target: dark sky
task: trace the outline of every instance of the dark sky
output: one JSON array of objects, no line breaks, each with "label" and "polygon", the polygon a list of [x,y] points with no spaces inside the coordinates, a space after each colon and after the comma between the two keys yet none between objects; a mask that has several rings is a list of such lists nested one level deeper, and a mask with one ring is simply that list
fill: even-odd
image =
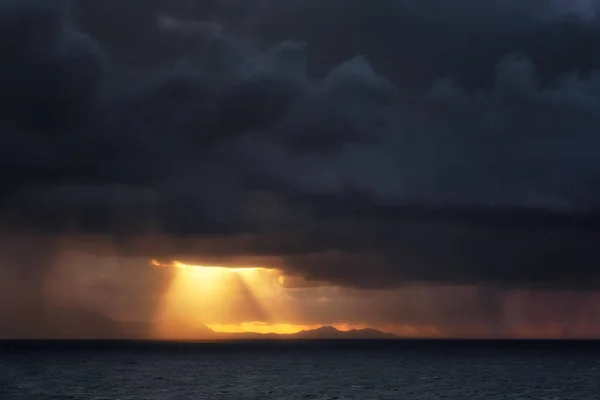
[{"label": "dark sky", "polygon": [[[227,259],[231,257],[279,257],[285,270],[313,279],[359,288],[392,288],[414,282],[481,285],[525,289],[597,289],[600,284],[600,215],[598,204],[600,197],[600,26],[593,1],[574,6],[572,2],[543,0],[254,0],[250,1],[118,0],[5,0],[0,3],[0,219],[4,233],[21,235],[40,248],[41,260],[54,251],[38,244],[59,237],[93,235],[116,245],[123,254],[162,259]],[[16,263],[36,277],[44,262],[27,260]],[[84,248],[83,239],[69,242],[74,250]]]}]

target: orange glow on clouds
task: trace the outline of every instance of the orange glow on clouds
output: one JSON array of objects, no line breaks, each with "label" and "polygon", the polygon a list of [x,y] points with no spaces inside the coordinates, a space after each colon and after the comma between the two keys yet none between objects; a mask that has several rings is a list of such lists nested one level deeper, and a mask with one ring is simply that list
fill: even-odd
[{"label": "orange glow on clouds", "polygon": [[290,320],[294,318],[295,312],[286,300],[288,294],[282,285],[283,275],[279,270],[262,268],[232,268],[213,266],[190,265],[175,261],[169,264],[162,264],[154,260],[150,262],[154,267],[174,268],[176,271],[170,286],[165,295],[155,318],[158,323],[158,330],[154,335],[160,338],[201,338],[206,325],[216,331],[231,332],[263,332],[292,333],[295,328],[286,323],[275,323],[275,321]]},{"label": "orange glow on clouds", "polygon": [[[308,282],[303,285],[297,278],[285,276],[280,270],[256,267],[238,268],[211,266],[191,265],[176,261],[166,264],[153,260],[150,265],[160,268],[173,268],[174,274],[171,283],[158,309],[155,319],[157,328],[153,336],[160,339],[196,339],[211,338],[207,328],[220,333],[240,333],[249,332],[267,334],[291,334],[306,330],[316,329],[324,325],[330,325],[341,331],[374,327],[356,323],[347,323],[332,321],[325,324],[308,324],[300,322],[306,320],[303,310],[297,308],[303,304],[291,296],[294,290],[311,290]],[[442,334],[434,327],[415,327],[402,325],[385,327],[384,330],[408,337],[438,337]],[[325,307],[327,302],[318,297],[317,301]],[[293,285],[289,288],[289,279],[293,280]]]}]

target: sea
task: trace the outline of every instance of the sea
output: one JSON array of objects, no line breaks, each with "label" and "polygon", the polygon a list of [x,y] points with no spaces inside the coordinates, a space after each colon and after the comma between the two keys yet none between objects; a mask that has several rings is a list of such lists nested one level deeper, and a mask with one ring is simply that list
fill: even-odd
[{"label": "sea", "polygon": [[0,400],[123,400],[252,399],[261,400],[316,399],[325,400],[342,399],[397,400],[426,399],[484,399],[488,400],[539,399],[551,400],[600,399],[600,343],[593,341],[304,341],[199,343],[53,341],[0,341]]}]

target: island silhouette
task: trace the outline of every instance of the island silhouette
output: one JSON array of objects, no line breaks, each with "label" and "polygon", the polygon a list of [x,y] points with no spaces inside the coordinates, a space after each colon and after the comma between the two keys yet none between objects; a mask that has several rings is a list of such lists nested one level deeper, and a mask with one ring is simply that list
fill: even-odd
[{"label": "island silhouette", "polygon": [[[118,321],[100,312],[76,305],[57,309],[45,313],[42,320],[14,319],[8,321],[19,321],[19,324],[6,324],[0,325],[0,339],[114,339],[133,340],[158,339],[152,332],[158,332],[161,322],[131,321]],[[202,323],[192,328],[183,326],[178,330],[184,333],[179,335],[157,337],[162,340],[268,340],[291,339],[296,340],[303,339],[310,340],[333,339],[393,339],[399,336],[374,329],[354,329],[345,331],[326,325],[319,328],[284,334],[278,333],[241,332],[229,333],[214,331]]]}]

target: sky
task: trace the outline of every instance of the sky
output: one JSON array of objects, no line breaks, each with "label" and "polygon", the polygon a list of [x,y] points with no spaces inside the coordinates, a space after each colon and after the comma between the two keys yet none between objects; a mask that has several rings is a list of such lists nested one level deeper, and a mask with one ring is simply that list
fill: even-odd
[{"label": "sky", "polygon": [[140,337],[194,336],[207,326],[215,330],[288,332],[325,325],[378,328],[405,336],[434,337],[600,337],[599,202],[600,26],[597,1],[529,0],[221,0],[204,1],[164,0],[1,0],[0,5],[0,130],[0,337],[103,336],[109,319],[141,323]]}]

